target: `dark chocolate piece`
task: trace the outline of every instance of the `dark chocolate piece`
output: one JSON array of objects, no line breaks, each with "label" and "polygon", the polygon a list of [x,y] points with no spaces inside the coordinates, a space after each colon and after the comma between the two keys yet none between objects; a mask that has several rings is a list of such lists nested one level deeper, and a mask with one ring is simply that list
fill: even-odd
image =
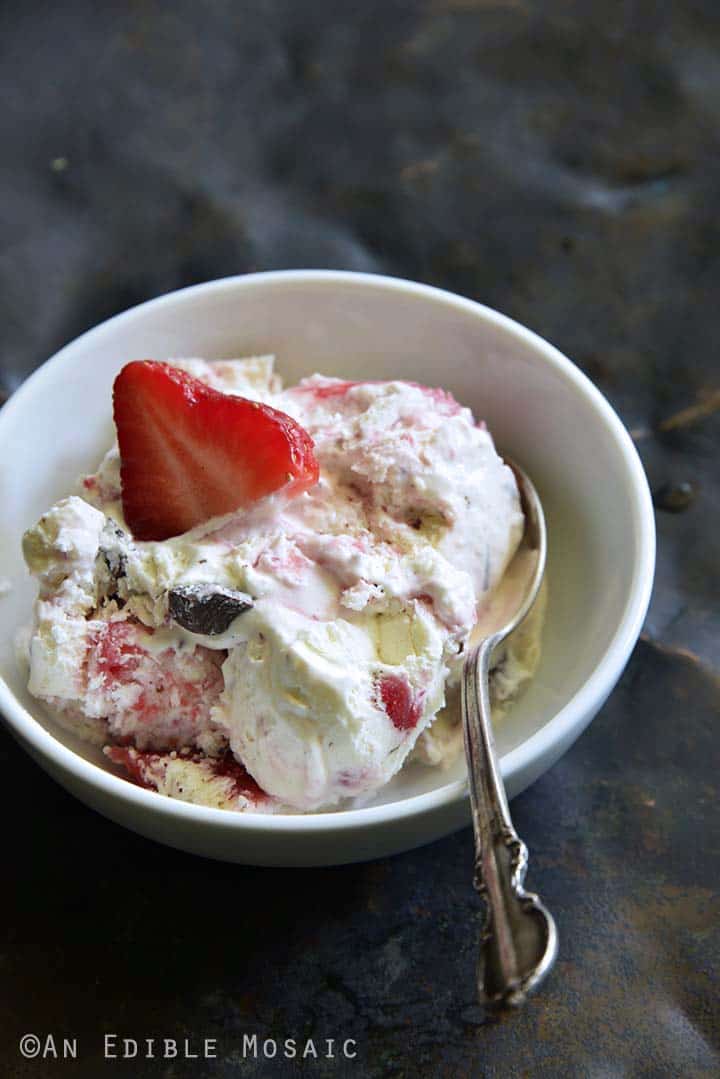
[{"label": "dark chocolate piece", "polygon": [[251,598],[243,593],[211,585],[188,585],[172,589],[168,593],[168,608],[171,619],[190,632],[210,636],[221,634],[226,631],[235,618],[253,606]]},{"label": "dark chocolate piece", "polygon": [[103,531],[99,551],[111,576],[116,580],[125,576],[127,568],[127,557],[122,545],[129,543],[129,538],[123,530],[109,521]]}]

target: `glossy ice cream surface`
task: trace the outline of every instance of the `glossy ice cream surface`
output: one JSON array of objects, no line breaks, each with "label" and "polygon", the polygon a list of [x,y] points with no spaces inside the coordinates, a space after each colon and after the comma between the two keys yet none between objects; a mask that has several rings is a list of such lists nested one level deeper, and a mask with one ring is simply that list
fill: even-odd
[{"label": "glossy ice cream surface", "polygon": [[[313,488],[290,500],[281,492],[163,542],[134,541],[123,518],[117,449],[110,450],[97,473],[83,480],[78,493],[57,503],[24,538],[25,557],[40,586],[30,647],[30,688],[60,720],[88,738],[117,747],[109,754],[139,781],[177,797],[246,811],[312,811],[371,796],[391,779],[411,753],[430,764],[443,764],[458,751],[457,725],[446,719],[432,726],[458,676],[463,649],[479,613],[496,591],[521,538],[523,524],[514,477],[497,455],[489,432],[446,392],[397,381],[355,383],[315,376],[282,391],[268,356],[240,362],[171,361],[216,389],[271,404],[300,422],[313,439],[321,478]],[[532,671],[505,665],[506,696]]]}]

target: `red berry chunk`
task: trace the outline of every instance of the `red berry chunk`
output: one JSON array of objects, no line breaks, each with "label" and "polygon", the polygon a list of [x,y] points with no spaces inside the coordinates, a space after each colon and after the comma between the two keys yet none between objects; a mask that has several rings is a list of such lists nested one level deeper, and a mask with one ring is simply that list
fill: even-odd
[{"label": "red berry chunk", "polygon": [[394,726],[399,730],[410,730],[416,726],[422,714],[422,700],[418,697],[414,697],[410,686],[406,679],[397,675],[383,675],[379,682],[379,691],[383,707]]}]

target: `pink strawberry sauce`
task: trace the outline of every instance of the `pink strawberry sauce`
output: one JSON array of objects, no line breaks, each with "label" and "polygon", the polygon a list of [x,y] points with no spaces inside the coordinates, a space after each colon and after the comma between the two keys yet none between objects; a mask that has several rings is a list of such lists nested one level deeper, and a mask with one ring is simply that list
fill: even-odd
[{"label": "pink strawberry sauce", "polygon": [[[208,757],[200,753],[178,753],[179,758],[200,765],[211,777],[230,781],[231,785],[229,792],[230,796],[243,797],[254,803],[264,802],[268,797],[246,770],[233,756],[229,749],[223,756],[215,758]],[[157,785],[152,776],[163,763],[171,759],[169,755],[137,750],[132,747],[108,746],[105,750],[106,756],[115,764],[125,769],[131,781],[146,789],[156,789]]]},{"label": "pink strawberry sauce", "polygon": [[343,396],[352,388],[362,384],[360,381],[339,381],[320,386],[310,385],[300,385],[293,388],[293,392],[308,393],[319,399]]},{"label": "pink strawberry sauce", "polygon": [[[211,651],[200,646],[181,655],[171,648],[158,652],[151,651],[148,646],[154,631],[130,620],[106,623],[91,636],[86,663],[87,682],[102,685],[107,695],[107,717],[110,729],[118,737],[139,725],[153,735],[153,749],[178,748],[187,743],[189,734],[206,726],[211,707],[222,692],[224,684],[220,667],[227,654],[223,651]],[[137,689],[131,703],[123,705],[112,691],[120,685]]]},{"label": "pink strawberry sauce", "polygon": [[[341,380],[323,385],[301,384],[293,388],[291,392],[310,394],[320,400],[329,398],[345,396],[349,390],[357,386],[366,385],[382,385],[382,381],[374,380],[366,380],[350,381]],[[441,388],[429,387],[409,380],[406,384],[413,386],[432,399],[442,412],[447,415],[453,415],[461,412],[461,407],[450,393]]]}]

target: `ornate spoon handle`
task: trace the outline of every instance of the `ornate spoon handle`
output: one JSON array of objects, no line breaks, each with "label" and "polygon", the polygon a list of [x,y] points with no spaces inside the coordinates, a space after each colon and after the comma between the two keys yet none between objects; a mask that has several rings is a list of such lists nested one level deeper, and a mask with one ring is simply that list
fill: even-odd
[{"label": "ornate spoon handle", "polygon": [[494,746],[488,687],[490,657],[498,638],[491,636],[471,651],[465,660],[462,690],[462,709],[472,815],[475,840],[475,888],[485,901],[486,911],[481,936],[478,969],[478,992],[483,1002],[515,1006],[523,1002],[528,992],[535,988],[550,970],[557,954],[557,932],[553,918],[535,894],[525,892],[523,887],[528,857],[527,849],[514,830]]}]

